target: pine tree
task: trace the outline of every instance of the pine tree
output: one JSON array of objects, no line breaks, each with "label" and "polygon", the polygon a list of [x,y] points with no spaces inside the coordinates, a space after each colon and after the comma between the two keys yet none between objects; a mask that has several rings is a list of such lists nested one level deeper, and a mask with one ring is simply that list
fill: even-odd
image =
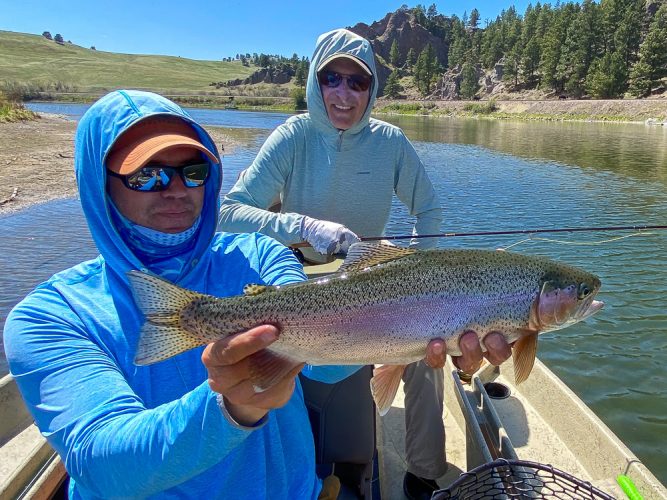
[{"label": "pine tree", "polygon": [[477,72],[473,64],[469,62],[465,62],[463,65],[462,70],[460,88],[460,95],[465,99],[471,99],[477,92],[479,88]]},{"label": "pine tree", "polygon": [[572,4],[566,4],[555,11],[551,17],[549,26],[543,39],[543,43],[541,49],[542,57],[540,63],[540,70],[542,74],[542,80],[541,85],[546,89],[551,89],[557,92],[561,92],[564,87],[565,79],[563,73],[564,68],[561,59],[562,43],[566,36],[568,26],[570,25],[573,12]]},{"label": "pine tree", "polygon": [[636,97],[646,97],[650,95],[653,84],[651,66],[640,59],[640,61],[633,66],[630,75],[630,80],[629,93]]},{"label": "pine tree", "polygon": [[597,57],[601,55],[596,48],[596,41],[595,37],[598,14],[598,6],[591,0],[585,0],[580,8],[573,16],[572,21],[567,30],[566,38],[563,44],[560,61],[564,83],[564,88],[567,93],[579,98],[584,93],[585,81],[591,62]]},{"label": "pine tree", "polygon": [[617,52],[612,53],[606,53],[602,58],[596,59],[592,64],[586,82],[586,89],[589,94],[596,98],[616,98],[622,95],[625,89],[627,77],[627,71],[624,60],[624,54]]},{"label": "pine tree", "polygon": [[465,55],[471,47],[470,41],[464,25],[456,16],[452,16],[452,21],[451,38],[448,55],[448,64],[450,68],[452,68],[464,62]]},{"label": "pine tree", "polygon": [[396,39],[394,39],[391,46],[389,56],[390,62],[393,66],[397,67],[399,64],[399,59],[400,55],[399,52],[398,43]]},{"label": "pine tree", "polygon": [[480,60],[485,68],[492,68],[504,55],[502,36],[499,19],[487,26],[484,34],[480,54]]},{"label": "pine tree", "polygon": [[656,84],[662,77],[667,76],[667,3],[665,3],[658,10],[650,25],[648,34],[641,46],[639,54],[639,62],[635,64],[631,71],[630,76],[631,83],[629,89],[631,94],[638,97],[645,97],[649,95],[654,84]]},{"label": "pine tree", "polygon": [[541,6],[534,8],[529,4],[524,15],[524,25],[522,31],[522,45],[523,49],[520,55],[519,67],[521,72],[524,76],[524,78],[529,87],[533,86],[536,80],[535,75],[539,65],[540,57],[540,35],[538,32],[538,22],[541,9]]},{"label": "pine tree", "polygon": [[425,96],[430,94],[438,69],[437,59],[433,48],[431,44],[427,44],[420,54],[414,67],[414,82],[421,94]]},{"label": "pine tree", "polygon": [[306,82],[308,73],[309,65],[307,61],[303,60],[297,64],[295,75],[295,85],[301,87],[305,87]]},{"label": "pine tree", "polygon": [[473,29],[477,28],[480,16],[480,15],[479,11],[475,8],[471,11],[470,17],[468,21],[468,25]]},{"label": "pine tree", "polygon": [[510,51],[505,57],[505,62],[503,72],[503,81],[510,82],[513,86],[517,87],[519,82],[520,66],[520,55],[517,48]]},{"label": "pine tree", "polygon": [[400,94],[404,90],[399,81],[399,75],[398,70],[394,70],[387,79],[384,89],[384,95],[392,99],[396,99]]},{"label": "pine tree", "polygon": [[411,47],[408,51],[406,58],[406,64],[408,69],[411,71],[416,61],[416,57],[414,49]]}]

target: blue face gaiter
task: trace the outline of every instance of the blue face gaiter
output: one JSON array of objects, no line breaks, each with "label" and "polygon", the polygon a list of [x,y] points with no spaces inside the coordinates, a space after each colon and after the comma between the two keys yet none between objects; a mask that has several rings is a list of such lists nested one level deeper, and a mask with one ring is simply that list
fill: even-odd
[{"label": "blue face gaiter", "polygon": [[148,269],[159,276],[174,282],[181,276],[186,266],[190,262],[197,238],[197,234],[201,220],[200,215],[191,227],[185,231],[178,233],[165,233],[141,226],[131,221],[121,214],[111,199],[107,198],[112,220],[120,235],[130,249]]}]

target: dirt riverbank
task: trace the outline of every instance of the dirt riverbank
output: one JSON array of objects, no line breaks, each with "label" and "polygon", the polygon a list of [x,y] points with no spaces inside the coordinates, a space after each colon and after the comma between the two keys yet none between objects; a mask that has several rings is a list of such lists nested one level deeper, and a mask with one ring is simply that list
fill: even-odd
[{"label": "dirt riverbank", "polygon": [[[73,165],[74,135],[76,127],[76,122],[57,115],[41,114],[41,118],[35,120],[9,123],[0,123],[0,215],[11,213],[34,204],[77,195],[77,189]],[[206,127],[218,147],[223,143],[227,154],[233,149],[236,142],[224,133],[222,128]]]},{"label": "dirt riverbank", "polygon": [[[651,99],[625,100],[580,100],[564,99],[560,100],[520,99],[502,99],[494,100],[495,111],[487,113],[479,111],[491,118],[530,120],[556,120],[638,122],[653,122],[659,124],[667,123],[667,97]],[[396,107],[399,111],[401,107],[419,106],[424,109],[425,114],[463,116],[472,114],[469,108],[482,108],[490,104],[489,100],[476,101],[389,100],[383,98],[376,102],[376,109]],[[392,112],[390,108],[386,112]]]}]

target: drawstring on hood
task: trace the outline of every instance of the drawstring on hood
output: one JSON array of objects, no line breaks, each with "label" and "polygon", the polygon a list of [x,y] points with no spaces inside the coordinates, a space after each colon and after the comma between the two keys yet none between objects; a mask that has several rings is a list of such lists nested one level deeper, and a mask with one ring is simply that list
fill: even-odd
[{"label": "drawstring on hood", "polygon": [[310,64],[306,90],[306,94],[309,114],[320,131],[339,134],[339,132],[331,123],[329,119],[317,76],[317,68],[326,60],[337,54],[348,54],[361,61],[370,69],[373,78],[370,90],[368,106],[359,122],[349,129],[345,130],[344,134],[354,134],[368,126],[370,117],[376,98],[378,87],[377,75],[374,54],[371,44],[365,39],[345,29],[338,29],[323,34],[318,38],[313,56]]},{"label": "drawstring on hood", "polygon": [[152,259],[146,259],[146,255],[157,254],[166,247],[156,243],[153,248],[148,239],[144,240],[145,246],[141,252],[122,236],[123,231],[114,222],[112,204],[106,192],[107,175],[105,162],[108,154],[120,135],[146,118],[163,115],[178,117],[194,129],[203,145],[214,153],[219,163],[211,165],[210,177],[205,186],[204,202],[196,234],[187,245],[191,245],[178,271],[168,278],[177,283],[185,279],[210,244],[215,232],[219,207],[219,194],[222,178],[220,157],[214,142],[206,131],[193,121],[185,111],[170,101],[154,93],[128,90],[120,90],[111,93],[94,103],[81,119],[75,137],[75,172],[81,198],[81,204],[93,238],[108,267],[122,282],[127,283],[126,271],[146,268],[160,275],[160,269]]}]

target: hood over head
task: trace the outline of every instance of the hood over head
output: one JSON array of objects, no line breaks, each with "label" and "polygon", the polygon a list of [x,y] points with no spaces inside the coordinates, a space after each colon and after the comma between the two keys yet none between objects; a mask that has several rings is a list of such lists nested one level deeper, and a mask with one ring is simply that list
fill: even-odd
[{"label": "hood over head", "polygon": [[338,132],[329,120],[319,83],[317,79],[317,72],[332,60],[341,56],[352,59],[371,75],[373,79],[369,92],[369,103],[360,121],[345,132],[347,133],[355,133],[367,126],[376,98],[378,87],[378,83],[374,53],[370,42],[364,38],[346,29],[337,29],[323,34],[318,37],[309,70],[306,92],[309,115],[313,120],[318,128]]},{"label": "hood over head", "polygon": [[[110,201],[106,189],[106,164],[108,153],[120,136],[134,125],[150,117],[166,116],[179,118],[190,126],[204,149],[203,154],[209,158],[214,157],[218,163],[212,161],[210,177],[205,186],[204,202],[198,234],[191,257],[191,265],[184,268],[191,269],[210,244],[216,229],[219,204],[219,194],[222,178],[220,156],[210,135],[201,127],[180,107],[162,96],[148,92],[129,90],[118,90],[108,94],[93,104],[80,120],[75,137],[75,171],[82,208],[94,241],[107,266],[126,283],[125,273],[132,269],[145,269],[145,264],[132,252],[115,227],[110,214]],[[155,144],[157,148],[172,147],[174,142]],[[170,137],[169,141],[187,140],[187,133],[180,138]]]}]

